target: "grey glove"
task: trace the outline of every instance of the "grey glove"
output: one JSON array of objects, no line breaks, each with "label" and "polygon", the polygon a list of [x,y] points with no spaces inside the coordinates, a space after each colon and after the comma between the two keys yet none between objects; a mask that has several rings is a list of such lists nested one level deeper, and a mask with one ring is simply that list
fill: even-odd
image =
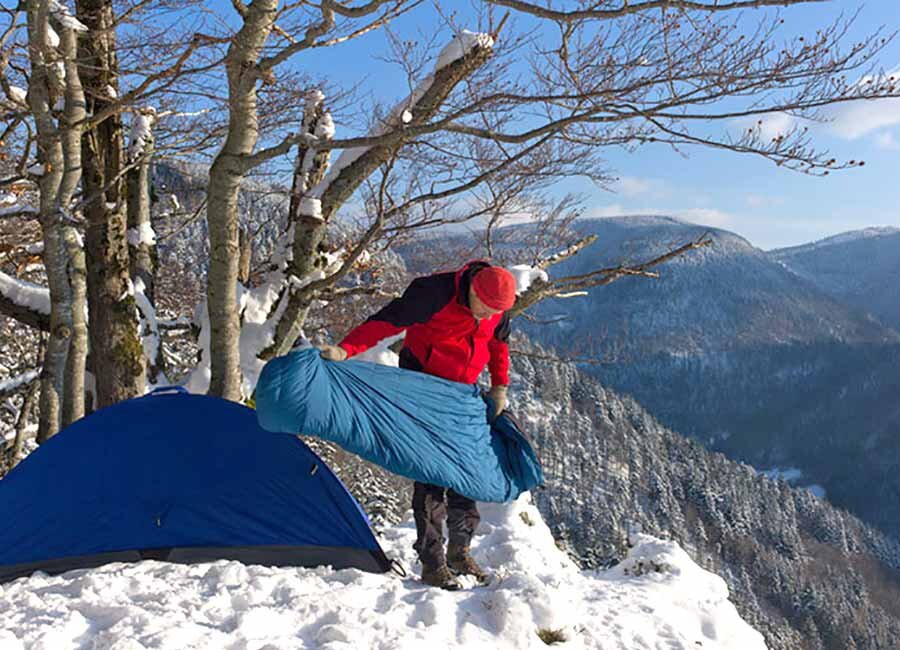
[{"label": "grey glove", "polygon": [[504,385],[495,385],[497,386],[492,386],[488,394],[494,404],[494,417],[499,416],[506,408],[508,404],[508,386]]},{"label": "grey glove", "polygon": [[346,359],[348,355],[345,349],[339,346],[326,345],[319,348],[321,357],[324,359],[331,361],[342,361]]}]

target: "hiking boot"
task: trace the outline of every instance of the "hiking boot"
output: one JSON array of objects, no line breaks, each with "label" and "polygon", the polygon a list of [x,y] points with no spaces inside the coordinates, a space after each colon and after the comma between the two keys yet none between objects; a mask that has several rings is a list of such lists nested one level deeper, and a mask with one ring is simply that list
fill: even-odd
[{"label": "hiking boot", "polygon": [[462,586],[450,571],[446,565],[441,565],[436,568],[423,567],[422,574],[422,580],[425,584],[450,591],[455,591],[460,590]]},{"label": "hiking boot", "polygon": [[469,575],[475,577],[479,584],[483,585],[488,583],[490,579],[488,575],[475,561],[471,556],[467,546],[448,545],[447,554],[447,564],[449,569],[456,575]]}]

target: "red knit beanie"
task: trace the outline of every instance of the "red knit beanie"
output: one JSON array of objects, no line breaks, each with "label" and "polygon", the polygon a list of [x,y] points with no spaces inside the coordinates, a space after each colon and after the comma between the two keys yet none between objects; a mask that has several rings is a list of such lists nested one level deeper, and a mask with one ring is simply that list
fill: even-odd
[{"label": "red knit beanie", "polygon": [[512,307],[516,298],[516,287],[515,280],[512,274],[504,268],[492,266],[478,271],[472,280],[471,285],[477,296],[483,303],[492,309],[505,311]]}]

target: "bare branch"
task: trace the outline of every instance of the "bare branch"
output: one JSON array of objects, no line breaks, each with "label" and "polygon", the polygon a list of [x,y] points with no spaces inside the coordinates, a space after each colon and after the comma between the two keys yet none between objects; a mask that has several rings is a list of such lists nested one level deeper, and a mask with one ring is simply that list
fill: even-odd
[{"label": "bare branch", "polygon": [[721,12],[745,9],[754,9],[766,6],[785,6],[825,2],[828,0],[736,0],[732,2],[720,2],[716,0],[709,2],[703,2],[688,0],[648,0],[632,4],[627,0],[621,0],[621,7],[614,9],[589,9],[569,11],[559,11],[520,0],[487,0],[488,3],[504,6],[542,18],[568,23],[587,20],[608,20],[655,9],[679,9],[688,11]]}]

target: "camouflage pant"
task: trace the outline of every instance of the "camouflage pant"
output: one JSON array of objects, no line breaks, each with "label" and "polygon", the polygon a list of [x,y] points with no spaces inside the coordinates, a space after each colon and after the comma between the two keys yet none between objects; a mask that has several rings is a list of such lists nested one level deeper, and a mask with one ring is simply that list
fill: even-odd
[{"label": "camouflage pant", "polygon": [[444,487],[414,482],[413,509],[417,532],[417,539],[414,546],[424,567],[437,568],[445,563],[445,555],[443,541],[443,524],[446,519],[450,545],[468,546],[480,520],[480,516],[475,501]]}]

